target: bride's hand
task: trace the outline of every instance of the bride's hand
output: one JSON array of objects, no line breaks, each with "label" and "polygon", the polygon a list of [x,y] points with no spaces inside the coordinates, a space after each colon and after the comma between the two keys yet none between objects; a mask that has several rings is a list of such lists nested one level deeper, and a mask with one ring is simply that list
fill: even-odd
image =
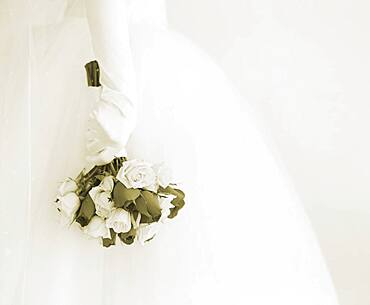
[{"label": "bride's hand", "polygon": [[129,100],[123,95],[116,91],[105,88],[103,88],[100,101],[91,114],[88,124],[87,135],[87,143],[88,161],[97,165],[102,165],[111,162],[113,158],[125,156],[125,147],[130,136],[136,124],[136,115],[135,108]]}]

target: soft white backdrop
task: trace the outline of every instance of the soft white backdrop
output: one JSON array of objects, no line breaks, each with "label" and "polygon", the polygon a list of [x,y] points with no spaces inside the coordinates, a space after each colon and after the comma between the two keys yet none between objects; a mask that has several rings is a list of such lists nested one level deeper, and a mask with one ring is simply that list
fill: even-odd
[{"label": "soft white backdrop", "polygon": [[368,135],[370,128],[370,41],[370,2],[363,0],[280,0],[167,0],[168,13],[171,26],[197,43],[219,64],[245,97],[258,111],[265,121],[288,169],[312,222],[333,278],[342,305],[370,305],[370,139]]}]

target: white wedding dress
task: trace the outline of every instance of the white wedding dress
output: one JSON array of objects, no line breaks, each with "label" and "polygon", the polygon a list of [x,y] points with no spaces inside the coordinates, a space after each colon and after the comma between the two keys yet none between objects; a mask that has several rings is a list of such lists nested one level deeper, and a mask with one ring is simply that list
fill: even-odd
[{"label": "white wedding dress", "polygon": [[154,239],[146,245],[120,246],[104,249],[95,239],[87,239],[75,225],[69,229],[59,226],[58,214],[53,204],[58,184],[68,176],[75,177],[85,164],[85,133],[88,115],[99,96],[99,89],[87,87],[84,64],[95,59],[84,8],[83,1],[41,1],[5,0],[0,3],[1,66],[0,85],[0,197],[0,305],[147,305],[223,304],[284,305],[337,305],[336,297],[316,241],[305,215],[271,150],[265,142],[252,111],[244,112],[238,107],[242,101],[222,73],[205,54],[183,37],[167,29],[164,0],[138,0],[126,1],[138,94],[138,120],[127,148],[130,157],[165,163],[172,168],[174,178],[186,192],[186,205],[177,218],[165,225]]}]

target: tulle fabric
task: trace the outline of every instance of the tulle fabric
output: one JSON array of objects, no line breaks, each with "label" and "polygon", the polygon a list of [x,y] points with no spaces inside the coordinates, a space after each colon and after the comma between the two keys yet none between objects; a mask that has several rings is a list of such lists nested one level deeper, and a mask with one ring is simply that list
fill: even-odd
[{"label": "tulle fabric", "polygon": [[0,173],[0,191],[1,195],[0,206],[0,304],[11,304],[10,300],[16,299],[24,273],[25,260],[24,251],[27,245],[27,231],[29,219],[28,208],[31,204],[29,183],[30,184],[29,113],[30,109],[29,94],[29,37],[28,33],[29,19],[27,15],[27,2],[18,2],[23,5],[16,6],[10,1],[2,1],[0,8],[0,35],[2,43],[0,45],[0,64],[2,72],[0,76]]},{"label": "tulle fabric", "polygon": [[[152,242],[144,246],[102,248],[96,240],[86,238],[75,225],[68,229],[60,226],[53,202],[58,185],[66,176],[75,177],[85,163],[84,134],[89,113],[98,98],[98,91],[87,87],[83,65],[94,58],[83,8],[79,3],[67,3],[65,16],[53,22],[30,22],[26,9],[14,5],[13,15],[1,7],[2,20],[9,28],[0,27],[2,38],[9,38],[7,47],[2,46],[1,64],[10,73],[2,81],[0,136],[1,168],[0,261],[0,305],[51,305],[186,304],[236,304],[337,305],[332,285],[315,239],[304,213],[258,128],[251,110],[243,113],[238,106],[241,101],[221,72],[203,53],[180,35],[166,29],[162,11],[154,18],[146,1],[130,2],[132,18],[130,30],[139,93],[138,126],[131,137],[128,148],[129,157],[165,163],[172,168],[175,179],[187,193],[187,205],[178,217],[164,226]],[[23,30],[13,38],[11,28]]]}]

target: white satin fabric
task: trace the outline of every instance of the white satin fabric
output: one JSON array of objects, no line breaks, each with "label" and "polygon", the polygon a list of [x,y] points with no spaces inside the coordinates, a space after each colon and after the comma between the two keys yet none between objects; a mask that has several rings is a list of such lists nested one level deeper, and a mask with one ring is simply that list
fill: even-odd
[{"label": "white satin fabric", "polygon": [[[49,4],[39,8],[40,18],[30,17],[30,3],[10,0],[1,3],[1,41],[7,41],[7,45],[1,44],[1,76],[0,115],[2,119],[0,126],[1,179],[0,188],[0,305],[108,305],[129,304],[176,305],[194,304],[313,305],[337,305],[336,297],[316,241],[302,208],[258,128],[252,112],[242,112],[238,106],[241,101],[221,72],[202,52],[181,36],[167,29],[162,8],[163,2],[138,0],[126,3],[129,16],[129,30],[138,94],[137,105],[138,121],[127,147],[129,157],[141,158],[153,162],[165,162],[173,171],[175,177],[187,194],[187,204],[178,217],[165,226],[154,240],[146,245],[122,246],[104,249],[94,239],[86,239],[76,226],[66,229],[58,225],[58,214],[52,204],[58,184],[67,176],[75,176],[84,164],[86,155],[85,138],[88,116],[100,98],[100,89],[87,88],[83,65],[95,58],[84,8],[82,2],[42,1]],[[63,16],[55,12],[52,4],[66,8]]]}]

